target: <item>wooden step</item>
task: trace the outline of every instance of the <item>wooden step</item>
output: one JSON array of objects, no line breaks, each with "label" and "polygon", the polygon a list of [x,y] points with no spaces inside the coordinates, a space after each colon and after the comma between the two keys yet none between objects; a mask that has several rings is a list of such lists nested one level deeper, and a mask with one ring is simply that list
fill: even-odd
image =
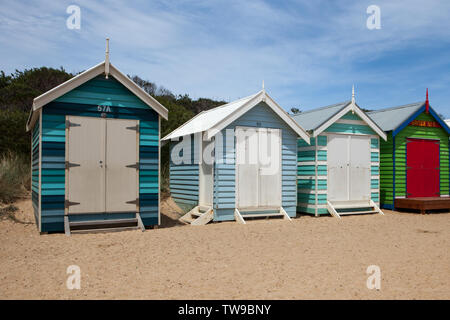
[{"label": "wooden step", "polygon": [[244,218],[252,218],[259,217],[263,218],[268,217],[273,217],[277,216],[281,217],[285,215],[281,213],[264,213],[250,214],[246,214],[245,212],[240,215]]},{"label": "wooden step", "polygon": [[109,228],[89,229],[71,230],[71,234],[79,234],[98,233],[102,233],[117,232],[126,231],[137,230],[141,229],[137,226],[133,227],[121,227]]},{"label": "wooden step", "polygon": [[198,208],[199,212],[203,213],[209,210],[211,208],[208,206],[198,206]]},{"label": "wooden step", "polygon": [[362,208],[373,208],[373,206],[368,203],[364,203],[366,204],[332,204],[335,209],[345,209]]},{"label": "wooden step", "polygon": [[136,218],[125,219],[103,220],[81,221],[70,221],[69,217],[69,222],[70,232],[81,230],[105,229],[121,228],[138,227],[138,219]]},{"label": "wooden step", "polygon": [[374,214],[379,212],[377,211],[344,211],[342,212],[343,211],[339,212],[338,211],[339,215],[344,215],[361,214]]},{"label": "wooden step", "polygon": [[271,212],[279,212],[280,210],[280,208],[278,207],[256,207],[252,208],[242,208],[238,210],[242,213],[240,214],[247,212],[266,212],[264,211]]}]

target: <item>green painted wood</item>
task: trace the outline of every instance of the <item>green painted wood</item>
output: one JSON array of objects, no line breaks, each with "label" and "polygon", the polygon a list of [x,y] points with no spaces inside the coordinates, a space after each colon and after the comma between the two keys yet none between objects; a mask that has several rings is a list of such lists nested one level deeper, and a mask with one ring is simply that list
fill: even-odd
[{"label": "green painted wood", "polygon": [[[407,125],[395,138],[395,189],[396,197],[406,196],[406,144],[407,138],[412,138],[435,139],[440,141],[440,195],[449,195],[449,136],[445,130],[441,128],[419,127]],[[416,120],[435,121],[434,117],[424,112],[417,117]]]},{"label": "green painted wood", "polygon": [[334,123],[325,130],[327,132],[336,133],[346,133],[365,134],[376,134],[369,126],[365,125],[349,124],[338,123]]},{"label": "green painted wood", "polygon": [[349,112],[342,116],[340,119],[353,120],[362,120],[356,113],[352,113],[350,110]]},{"label": "green painted wood", "polygon": [[[433,139],[440,140],[440,179],[441,195],[445,195],[449,194],[449,144],[448,142],[449,136],[446,131],[441,128],[418,127],[412,126],[406,126],[395,138],[395,152],[394,151],[394,142],[391,131],[388,134],[388,141],[381,140],[380,147],[380,200],[382,205],[393,205],[394,199],[394,168],[393,161],[395,153],[395,193],[397,198],[406,196],[406,144],[407,138],[412,138]],[[436,121],[431,115],[424,112],[417,117],[415,120]]]}]

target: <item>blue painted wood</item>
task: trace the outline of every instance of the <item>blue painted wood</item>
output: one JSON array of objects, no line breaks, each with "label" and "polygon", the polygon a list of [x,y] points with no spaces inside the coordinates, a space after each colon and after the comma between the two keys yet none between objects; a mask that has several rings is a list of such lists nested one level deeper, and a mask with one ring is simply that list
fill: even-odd
[{"label": "blue painted wood", "polygon": [[[328,175],[327,167],[323,165],[317,166],[317,175],[315,165],[302,165],[307,161],[315,161],[315,152],[307,151],[302,151],[302,147],[308,147],[305,143],[299,140],[298,165],[298,186],[299,190],[297,211],[313,214],[328,214],[327,209],[315,207],[315,194],[305,193],[316,189],[316,179],[318,179],[317,186],[317,190],[327,190],[327,180],[325,179]],[[365,125],[355,124],[334,123],[326,129],[325,132],[355,134],[362,134],[371,135],[376,134],[369,126]],[[327,150],[317,150],[317,160],[323,161],[327,160]],[[342,119],[353,120],[361,120],[361,118],[355,114],[350,112],[340,118]],[[327,146],[327,135],[318,135],[317,140],[318,144],[322,146]],[[318,204],[326,204],[327,194],[318,194]],[[379,152],[371,152],[371,162],[379,162]],[[371,166],[371,175],[379,177],[379,166]],[[371,138],[371,148],[378,148],[379,138]],[[379,185],[379,179],[371,179],[371,187],[376,190]],[[379,197],[377,193],[372,193],[371,199],[377,202]],[[306,207],[301,203],[307,203],[312,206]],[[305,179],[305,176],[312,176],[312,179]],[[302,189],[306,192],[301,193]]]},{"label": "blue painted wood", "polygon": [[[198,204],[199,172],[198,155],[198,149],[194,143],[194,135],[185,138],[184,142],[182,137],[178,142],[171,142],[170,147],[171,158],[170,165],[170,189],[171,195],[174,201],[182,210],[186,212],[188,211]],[[172,152],[176,146],[180,146],[184,144],[188,142],[186,150],[181,150],[180,157],[183,157],[183,151],[188,153],[190,156],[186,163],[176,164],[172,161]]]},{"label": "blue painted wood", "polygon": [[[159,118],[158,114],[111,76],[108,80],[103,77],[98,76],[43,107],[42,154],[42,193],[41,197],[42,203],[41,220],[43,232],[56,231],[64,231],[65,169],[65,115],[93,117],[101,117],[104,110],[99,110],[98,105],[105,105],[110,106],[109,111],[103,114],[106,118],[117,119],[131,119],[140,120],[139,127],[140,140],[139,145],[139,160],[140,164],[139,177],[139,196],[140,214],[145,226],[158,224],[158,200],[159,191],[158,187],[159,135]],[[114,219],[119,216],[104,215],[104,219]],[[85,219],[95,219],[94,215],[88,215]],[[75,219],[84,219],[83,214]]]},{"label": "blue painted wood", "polygon": [[[260,103],[231,124],[221,132],[225,138],[222,146],[215,146],[222,149],[222,153],[221,157],[216,157],[214,189],[214,221],[234,220],[235,196],[235,146],[234,131],[237,126],[256,127],[272,128],[281,129],[282,133],[282,204],[289,216],[294,217],[296,214],[296,192],[297,186],[296,182],[297,150],[297,134],[289,127],[264,103]],[[226,136],[227,129],[233,131],[232,137]],[[222,187],[226,183],[231,188],[223,189]],[[231,162],[224,165],[227,158]]]}]

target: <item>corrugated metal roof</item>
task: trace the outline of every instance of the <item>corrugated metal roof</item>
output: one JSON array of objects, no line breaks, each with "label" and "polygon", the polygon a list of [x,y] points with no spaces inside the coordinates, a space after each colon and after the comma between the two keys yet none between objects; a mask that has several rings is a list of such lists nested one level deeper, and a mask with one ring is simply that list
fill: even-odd
[{"label": "corrugated metal roof", "polygon": [[202,132],[211,128],[216,124],[228,116],[248,102],[253,98],[257,96],[260,92],[252,95],[209,110],[203,111],[181,126],[162,139],[163,140],[167,140],[188,135],[195,133]]},{"label": "corrugated metal roof", "polygon": [[347,101],[312,110],[306,111],[292,116],[292,118],[306,130],[313,130],[317,128],[329,119],[334,115],[347,106],[352,101]]},{"label": "corrugated metal roof", "polygon": [[382,130],[387,131],[391,131],[397,128],[419,109],[423,106],[425,102],[417,102],[415,103],[409,104],[390,108],[368,112],[368,115],[380,126]]}]

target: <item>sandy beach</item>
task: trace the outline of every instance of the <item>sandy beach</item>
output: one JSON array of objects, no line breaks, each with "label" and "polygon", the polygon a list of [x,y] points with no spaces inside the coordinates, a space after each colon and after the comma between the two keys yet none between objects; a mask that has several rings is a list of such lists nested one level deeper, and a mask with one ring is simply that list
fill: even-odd
[{"label": "sandy beach", "polygon": [[[177,219],[180,215],[171,200],[164,201],[162,208],[162,226],[155,230],[72,235],[68,237],[63,234],[39,235],[32,214],[31,200],[24,200],[15,204],[19,209],[15,217],[22,222],[14,222],[8,219],[0,221],[0,299],[450,299],[450,213],[422,214],[385,211],[385,215],[346,216],[341,220],[331,217],[315,217],[302,216],[290,222],[282,220],[254,220],[243,226],[234,222],[216,223],[198,227],[179,224]],[[81,290],[68,290],[66,286],[68,265],[78,265],[81,270]],[[378,265],[381,271],[381,290],[369,290],[365,284],[369,275],[365,272],[369,265]]]}]

